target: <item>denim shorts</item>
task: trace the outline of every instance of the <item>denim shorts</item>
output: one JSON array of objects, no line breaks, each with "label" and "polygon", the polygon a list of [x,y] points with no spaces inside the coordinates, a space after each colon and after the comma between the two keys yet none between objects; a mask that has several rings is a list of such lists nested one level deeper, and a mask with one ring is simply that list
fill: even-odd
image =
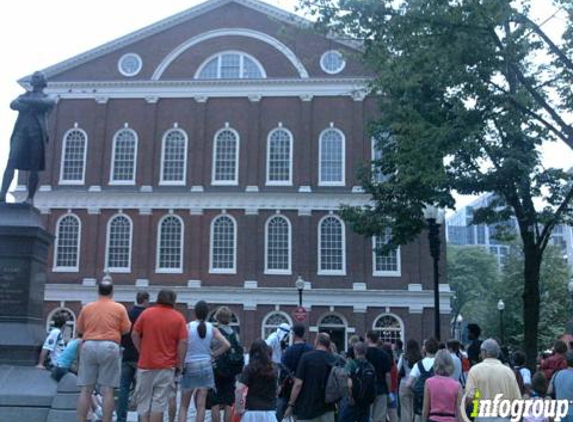
[{"label": "denim shorts", "polygon": [[185,368],[181,380],[181,390],[189,390],[201,388],[206,389],[214,389],[215,385],[213,369],[211,362],[207,360],[203,361],[185,363]]}]

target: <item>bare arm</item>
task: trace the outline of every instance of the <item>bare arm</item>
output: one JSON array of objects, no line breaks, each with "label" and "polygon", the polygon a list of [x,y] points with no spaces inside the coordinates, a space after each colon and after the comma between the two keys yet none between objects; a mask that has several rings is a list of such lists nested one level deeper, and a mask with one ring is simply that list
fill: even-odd
[{"label": "bare arm", "polygon": [[422,421],[427,421],[428,419],[430,407],[430,393],[427,384],[424,387],[423,410],[422,408]]},{"label": "bare arm", "polygon": [[140,352],[141,340],[141,335],[136,331],[132,331],[131,336],[131,338],[137,351]]},{"label": "bare arm", "polygon": [[185,358],[187,351],[188,346],[187,339],[180,339],[178,343],[177,350],[178,360],[178,364],[179,370],[183,368]]},{"label": "bare arm", "polygon": [[46,369],[44,365],[44,363],[47,357],[48,351],[47,349],[42,348],[41,351],[36,367],[42,369]]},{"label": "bare arm", "polygon": [[285,417],[287,417],[292,416],[293,412],[293,408],[300,393],[303,383],[304,382],[300,379],[295,377],[293,386],[288,404],[288,406],[285,413]]},{"label": "bare arm", "polygon": [[235,412],[240,415],[241,415],[245,412],[243,400],[244,392],[247,387],[246,385],[240,382],[238,382],[235,391]]},{"label": "bare arm", "polygon": [[390,393],[392,383],[391,381],[391,377],[390,372],[387,372],[385,375],[385,380],[387,387],[387,389]]},{"label": "bare arm", "polygon": [[212,356],[215,358],[223,354],[230,348],[230,344],[229,342],[221,333],[217,328],[213,328],[213,333],[214,337],[218,342],[218,347],[212,352]]}]

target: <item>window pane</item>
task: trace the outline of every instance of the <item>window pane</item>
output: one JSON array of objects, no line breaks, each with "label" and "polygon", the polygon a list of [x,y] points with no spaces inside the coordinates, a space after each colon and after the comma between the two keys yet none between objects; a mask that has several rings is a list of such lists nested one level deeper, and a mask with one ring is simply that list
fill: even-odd
[{"label": "window pane", "polygon": [[269,146],[269,151],[268,155],[269,159],[268,168],[268,178],[269,182],[290,182],[291,178],[290,172],[291,164],[291,138],[289,134],[286,130],[276,130],[270,135]]},{"label": "window pane", "polygon": [[273,313],[265,319],[265,322],[263,328],[263,338],[267,338],[271,333],[275,332],[282,323],[285,323],[291,325],[290,321],[281,313]]},{"label": "window pane", "polygon": [[131,223],[128,218],[121,216],[117,216],[110,222],[108,244],[108,257],[107,268],[129,268],[130,258]]},{"label": "window pane", "polygon": [[182,227],[181,222],[176,216],[169,216],[162,220],[160,228],[159,251],[159,268],[164,269],[180,269],[182,266]]},{"label": "window pane", "polygon": [[240,78],[240,64],[241,56],[238,54],[222,54],[221,57],[221,79],[232,79]]},{"label": "window pane", "polygon": [[222,270],[234,270],[235,266],[235,223],[230,217],[223,216],[216,219],[213,224],[212,241],[212,268]]},{"label": "window pane", "polygon": [[375,245],[374,255],[375,259],[375,272],[396,272],[399,270],[398,265],[398,250],[393,250],[384,254],[381,253],[380,250],[383,246],[389,242],[391,238],[391,230],[386,228],[384,235],[375,237],[374,245]]},{"label": "window pane", "polygon": [[268,222],[267,229],[267,270],[284,271],[290,270],[290,244],[289,225],[285,218],[278,216],[273,218]]},{"label": "window pane", "polygon": [[135,171],[136,139],[135,134],[131,131],[125,130],[120,132],[116,135],[115,142],[113,170],[112,181],[134,181]]},{"label": "window pane", "polygon": [[200,73],[198,77],[202,79],[217,79],[218,77],[218,73],[217,75],[218,69],[219,57],[215,57],[208,63],[204,66]]},{"label": "window pane", "polygon": [[73,268],[78,268],[79,227],[79,222],[75,216],[67,216],[60,220],[57,232],[56,249],[56,267]]},{"label": "window pane", "polygon": [[343,177],[343,153],[344,144],[342,134],[335,130],[328,130],[322,134],[321,140],[320,165],[321,182],[344,182]]},{"label": "window pane", "polygon": [[386,343],[394,343],[398,340],[402,340],[402,327],[400,321],[390,315],[385,315],[377,320],[375,325],[376,329],[379,333],[381,340]]},{"label": "window pane", "polygon": [[83,132],[79,130],[72,130],[67,135],[64,141],[63,166],[62,169],[62,181],[83,181],[85,161],[84,163],[86,145],[86,138]]},{"label": "window pane", "polygon": [[255,64],[252,60],[245,56],[243,56],[243,78],[248,78],[255,79],[262,78],[262,75],[260,70],[256,63]]},{"label": "window pane", "polygon": [[185,136],[180,130],[171,130],[165,137],[164,141],[163,166],[162,181],[167,182],[184,182],[187,148]]},{"label": "window pane", "polygon": [[215,143],[215,181],[236,181],[237,157],[237,145],[238,141],[234,132],[230,130],[222,130],[217,136]]},{"label": "window pane", "polygon": [[322,221],[320,228],[320,271],[342,271],[344,268],[344,249],[342,230],[342,224],[336,217],[328,217]]}]

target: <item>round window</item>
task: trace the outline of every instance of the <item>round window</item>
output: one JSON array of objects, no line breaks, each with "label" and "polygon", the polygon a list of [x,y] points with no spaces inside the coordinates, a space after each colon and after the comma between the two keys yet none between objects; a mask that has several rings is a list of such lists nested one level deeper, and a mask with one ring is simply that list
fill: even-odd
[{"label": "round window", "polygon": [[118,68],[121,74],[125,76],[130,77],[137,75],[140,71],[142,67],[142,60],[140,56],[134,53],[128,53],[121,57],[118,63]]},{"label": "round window", "polygon": [[344,68],[346,63],[343,56],[339,51],[335,50],[331,50],[324,53],[321,58],[320,62],[322,70],[327,73],[331,74],[335,74],[341,72]]}]

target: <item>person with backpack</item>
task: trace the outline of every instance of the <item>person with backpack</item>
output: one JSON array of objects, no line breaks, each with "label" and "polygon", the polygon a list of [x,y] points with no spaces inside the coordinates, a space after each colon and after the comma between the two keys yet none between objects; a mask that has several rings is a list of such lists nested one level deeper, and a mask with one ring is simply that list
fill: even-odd
[{"label": "person with backpack", "polygon": [[400,422],[413,422],[414,418],[413,406],[414,400],[413,389],[407,383],[412,369],[422,358],[419,344],[415,339],[409,339],[406,344],[406,350],[399,359],[397,368],[400,381],[399,386],[400,419]]},{"label": "person with backpack", "polygon": [[520,351],[517,351],[512,354],[513,368],[514,372],[522,395],[529,394],[531,389],[532,379],[530,370],[525,366],[526,362],[526,357],[524,352]]},{"label": "person with backpack", "polygon": [[439,346],[439,342],[434,338],[428,338],[424,344],[424,349],[425,357],[421,360],[412,368],[407,384],[410,387],[412,387],[414,399],[414,406],[413,410],[415,415],[421,415],[424,396],[425,381],[434,375],[433,367],[436,353],[438,352]]},{"label": "person with backpack", "polygon": [[454,361],[449,351],[445,349],[438,351],[435,357],[433,365],[433,371],[435,375],[427,379],[424,386],[424,391],[422,417],[422,421],[435,422],[456,422],[462,418],[459,418],[460,407],[462,400],[462,387],[459,381],[452,378],[454,370]]},{"label": "person with backpack", "polygon": [[304,325],[298,323],[293,326],[292,330],[294,338],[293,344],[286,349],[282,357],[282,362],[279,379],[280,383],[280,390],[277,402],[277,420],[282,421],[294,382],[294,376],[301,358],[303,354],[313,350],[312,346],[307,343],[304,338],[305,333],[305,329]]},{"label": "person with backpack", "polygon": [[230,344],[230,349],[219,357],[214,363],[215,389],[210,389],[207,399],[207,408],[211,408],[211,417],[213,422],[220,422],[220,415],[221,407],[224,411],[224,422],[231,422],[232,412],[232,407],[235,397],[235,382],[236,376],[242,372],[244,364],[244,359],[243,348],[240,343],[238,336],[234,329],[229,325],[232,317],[232,312],[228,307],[224,306],[219,308],[215,315],[217,326],[221,333],[227,340]]},{"label": "person with backpack", "polygon": [[369,330],[366,336],[367,346],[366,359],[371,363],[375,370],[376,374],[376,398],[371,409],[371,417],[373,422],[385,422],[388,415],[388,399],[389,389],[391,385],[391,373],[392,357],[378,346],[379,338],[379,333],[374,330]]},{"label": "person with backpack", "polygon": [[362,342],[356,342],[353,347],[353,353],[354,359],[349,359],[346,366],[346,370],[348,374],[348,387],[349,393],[345,401],[345,405],[341,407],[340,417],[339,422],[368,422],[370,417],[370,408],[376,398],[376,374],[374,368],[366,359],[367,346]]},{"label": "person with backpack", "polygon": [[62,327],[64,327],[67,321],[66,315],[62,312],[57,312],[53,318],[54,326],[50,331],[46,338],[41,350],[37,366],[36,367],[40,369],[51,369],[55,364],[58,357],[63,351],[65,347],[65,343],[63,339],[62,331]]},{"label": "person with backpack", "polygon": [[[206,399],[209,389],[215,388],[213,368],[211,361],[225,353],[231,346],[228,340],[211,323],[206,322],[209,311],[207,303],[203,301],[198,301],[195,306],[196,320],[187,325],[188,333],[188,346],[185,358],[185,365],[181,381],[181,396],[179,416],[179,422],[186,422],[191,398],[195,392],[196,422],[205,422]],[[216,349],[212,351],[210,346],[215,339],[218,345]]]},{"label": "person with backpack", "polygon": [[334,367],[334,358],[330,352],[330,336],[326,333],[319,333],[316,338],[315,345],[315,350],[305,353],[301,358],[295,376],[294,383],[286,411],[284,416],[289,417],[296,413],[298,422],[306,421],[321,422],[334,422],[335,404],[327,402],[326,397],[327,386],[330,375]]}]

